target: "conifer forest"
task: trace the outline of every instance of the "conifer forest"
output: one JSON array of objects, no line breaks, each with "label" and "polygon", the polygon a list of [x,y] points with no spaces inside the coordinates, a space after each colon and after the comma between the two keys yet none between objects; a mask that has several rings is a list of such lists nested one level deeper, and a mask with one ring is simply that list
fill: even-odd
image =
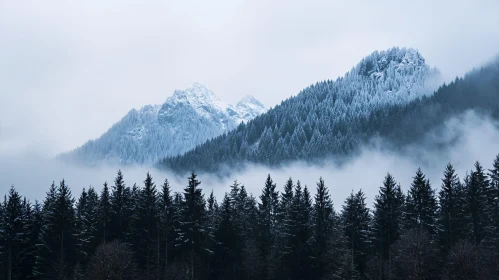
[{"label": "conifer forest", "polygon": [[95,1],[28,1],[0,0],[0,280],[499,280],[499,0],[452,1],[338,0]]},{"label": "conifer forest", "polygon": [[228,186],[224,197],[217,200],[194,172],[190,175],[182,192],[172,192],[168,179],[157,183],[148,172],[142,184],[125,185],[123,173],[119,170],[112,184],[104,183],[102,188],[71,189],[64,180],[49,186],[44,201],[29,201],[12,186],[0,206],[0,279],[147,279],[366,279],[497,279],[499,275],[499,154],[487,169],[478,161],[467,174],[457,174],[451,162],[444,168],[440,182],[430,182],[421,169],[415,170],[411,185],[402,187],[389,172],[382,181],[372,207],[366,204],[366,197],[360,185],[346,198],[330,197],[327,184],[335,184],[318,177],[316,186],[305,186],[291,177],[279,192],[270,175],[262,180],[261,194],[251,194],[237,181]]}]

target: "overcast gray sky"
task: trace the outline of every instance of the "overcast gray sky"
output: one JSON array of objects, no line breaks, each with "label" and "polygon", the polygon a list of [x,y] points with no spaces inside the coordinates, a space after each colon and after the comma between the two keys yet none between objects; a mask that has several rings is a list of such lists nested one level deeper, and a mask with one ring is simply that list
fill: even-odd
[{"label": "overcast gray sky", "polygon": [[0,156],[36,152],[48,157],[75,147],[89,139],[98,137],[132,108],[161,103],[177,89],[182,89],[197,81],[207,85],[223,101],[233,103],[244,95],[251,94],[268,106],[273,106],[312,83],[341,76],[372,51],[398,46],[417,48],[432,66],[438,67],[446,78],[462,75],[468,70],[485,62],[499,53],[499,0],[451,1],[296,1],[286,0],[136,1],[23,1],[0,1]]}]

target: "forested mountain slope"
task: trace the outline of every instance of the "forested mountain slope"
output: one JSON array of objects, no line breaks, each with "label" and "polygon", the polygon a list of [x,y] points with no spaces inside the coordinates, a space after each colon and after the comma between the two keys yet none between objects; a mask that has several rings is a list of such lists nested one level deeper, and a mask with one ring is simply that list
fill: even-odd
[{"label": "forested mountain slope", "polygon": [[317,83],[301,91],[297,96],[288,99],[266,113],[228,133],[211,140],[180,156],[167,158],[160,162],[160,166],[180,171],[193,170],[218,171],[223,164],[233,166],[249,162],[276,165],[297,159],[308,160],[334,155],[346,155],[374,136],[379,136],[387,120],[391,120],[389,113],[396,108],[410,107],[427,98],[431,100],[441,76],[438,71],[429,67],[422,56],[415,49],[393,48],[387,51],[375,52],[365,58],[343,77],[336,80]]}]

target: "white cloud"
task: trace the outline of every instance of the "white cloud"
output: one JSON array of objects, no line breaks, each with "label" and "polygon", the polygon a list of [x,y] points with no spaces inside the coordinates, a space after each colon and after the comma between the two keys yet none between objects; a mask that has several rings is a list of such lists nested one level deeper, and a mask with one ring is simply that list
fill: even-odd
[{"label": "white cloud", "polygon": [[[235,172],[231,177],[221,178],[207,174],[197,174],[206,196],[212,189],[220,202],[224,194],[229,191],[229,187],[234,179],[245,185],[248,191],[257,197],[261,194],[267,174],[271,174],[280,191],[287,179],[300,180],[314,195],[317,180],[323,176],[337,210],[341,209],[343,202],[352,190],[357,191],[361,188],[366,194],[370,206],[381,185],[385,175],[390,172],[406,191],[419,166],[430,180],[434,189],[440,188],[443,170],[448,162],[452,163],[461,179],[465,176],[466,172],[472,169],[474,162],[478,160],[486,169],[490,168],[495,157],[499,152],[499,124],[485,117],[468,112],[459,117],[449,120],[442,129],[428,133],[424,142],[406,148],[401,152],[393,152],[381,141],[374,147],[366,147],[355,157],[340,166],[329,162],[321,166],[312,166],[298,162],[279,169],[272,169],[262,166],[252,166],[241,172]],[[82,188],[92,185],[100,191],[103,181],[113,182],[118,167],[104,166],[97,168],[80,168],[54,162],[32,154],[27,154],[22,157],[0,158],[0,186],[5,193],[9,186],[14,184],[21,194],[31,199],[43,199],[50,183],[54,181],[58,182],[64,178],[72,190],[74,196],[78,196]],[[126,183],[131,186],[134,182],[142,186],[146,172],[150,171],[158,187],[168,178],[174,191],[182,191],[187,184],[187,175],[176,175],[166,172],[144,167],[124,167],[123,171]],[[436,147],[433,143],[439,143],[447,148]]]}]

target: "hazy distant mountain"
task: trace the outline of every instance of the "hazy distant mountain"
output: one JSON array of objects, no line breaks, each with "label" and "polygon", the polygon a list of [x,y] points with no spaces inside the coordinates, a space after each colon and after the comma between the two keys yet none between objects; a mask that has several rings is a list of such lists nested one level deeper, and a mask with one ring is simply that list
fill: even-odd
[{"label": "hazy distant mountain", "polygon": [[161,105],[146,105],[139,110],[133,109],[117,123],[112,126],[107,132],[97,139],[89,141],[82,146],[58,157],[62,159],[68,159],[87,164],[93,164],[101,161],[124,164],[138,164],[151,163],[165,157],[180,154],[211,138],[218,136],[235,128],[242,122],[247,122],[267,110],[264,105],[251,96],[246,96],[234,106],[225,104],[216,97],[211,90],[198,83],[194,83],[191,88],[184,90],[177,90]]},{"label": "hazy distant mountain", "polygon": [[377,51],[362,59],[360,63],[343,76],[334,81],[329,80],[317,83],[306,88],[297,95],[284,101],[279,105],[226,135],[211,140],[180,156],[167,158],[159,164],[164,167],[182,171],[195,169],[199,170],[216,171],[224,164],[234,166],[248,162],[276,165],[289,161],[299,159],[311,160],[333,155],[345,155],[372,137],[378,135],[379,129],[375,124],[368,123],[381,111],[394,107],[400,107],[432,95],[442,81],[439,71],[427,65],[421,54],[413,49],[393,48],[385,51]]}]

